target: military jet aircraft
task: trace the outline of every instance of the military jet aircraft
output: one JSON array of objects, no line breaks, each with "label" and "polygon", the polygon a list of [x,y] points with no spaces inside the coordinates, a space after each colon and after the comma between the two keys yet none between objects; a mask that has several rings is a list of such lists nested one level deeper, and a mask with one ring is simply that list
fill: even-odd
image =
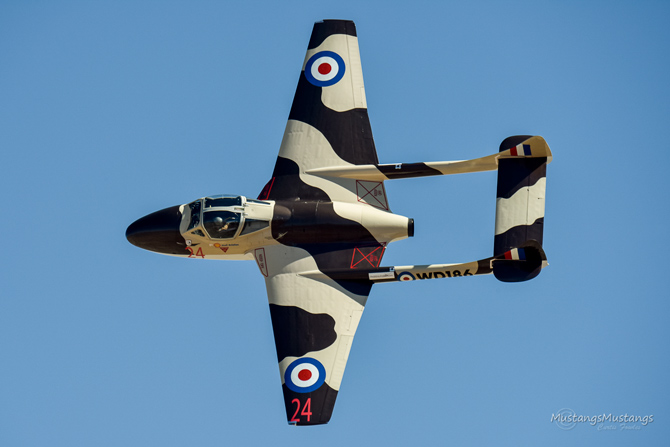
[{"label": "military jet aircraft", "polygon": [[[504,139],[498,153],[473,160],[417,163],[379,164],[369,121],[356,30],[352,21],[326,20],[314,25],[273,174],[256,200],[238,195],[209,196],[149,214],[132,223],[125,232],[128,240],[136,246],[159,253],[193,259],[254,259],[265,280],[288,422],[297,425],[325,424],[330,420],[354,337],[373,283],[381,283],[494,274],[501,281],[516,282],[534,278],[547,263],[542,247],[546,170],[552,154],[544,139],[538,136],[515,136]],[[494,256],[481,260],[459,264],[380,266],[388,243],[414,235],[414,219],[392,214],[384,185],[385,180],[486,171],[498,169]]]}]

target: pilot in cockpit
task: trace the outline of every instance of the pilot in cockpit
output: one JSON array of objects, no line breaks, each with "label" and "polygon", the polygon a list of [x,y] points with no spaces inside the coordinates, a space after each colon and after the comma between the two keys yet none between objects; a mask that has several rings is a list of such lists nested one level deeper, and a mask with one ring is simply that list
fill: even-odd
[{"label": "pilot in cockpit", "polygon": [[226,230],[228,230],[230,223],[229,221],[224,222],[224,220],[220,217],[215,217],[213,221],[214,227],[214,229],[217,233]]},{"label": "pilot in cockpit", "polygon": [[219,212],[211,212],[205,213],[205,224],[207,231],[210,235],[210,237],[217,239],[233,237],[237,231],[239,223],[239,215],[229,212],[221,211]]}]

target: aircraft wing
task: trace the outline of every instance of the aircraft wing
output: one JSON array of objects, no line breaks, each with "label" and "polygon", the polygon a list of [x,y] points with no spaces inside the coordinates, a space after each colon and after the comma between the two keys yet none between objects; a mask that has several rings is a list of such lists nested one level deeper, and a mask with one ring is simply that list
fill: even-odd
[{"label": "aircraft wing", "polygon": [[365,258],[362,254],[356,259],[356,251],[363,253],[358,248],[346,246],[334,251],[329,247],[311,247],[312,254],[301,248],[277,245],[257,249],[256,258],[265,277],[287,417],[289,424],[302,425],[326,424],[331,416],[355,333],[372,285],[371,281],[334,280],[326,276],[316,279],[300,274],[318,270],[317,261],[342,268],[370,268],[370,264],[378,265],[382,255],[372,247]]},{"label": "aircraft wing", "polygon": [[380,210],[389,210],[382,181],[362,181],[352,178],[337,178],[308,174],[309,169],[376,164],[378,160],[368,117],[356,29],[352,21],[326,20],[315,23],[301,71],[298,84],[272,177],[258,198],[273,201],[296,212],[299,205],[306,202],[322,202],[315,209],[319,219],[350,222],[358,243],[351,244],[345,234],[340,240],[326,244],[318,240],[305,241],[280,234],[274,236],[281,243],[256,250],[255,257],[265,277],[287,415],[289,423],[299,425],[324,424],[330,419],[341,382],[354,335],[373,281],[309,277],[308,272],[346,269],[351,270],[377,268],[388,241],[377,240],[358,220],[345,212],[349,203],[364,203]]},{"label": "aircraft wing", "polygon": [[259,199],[284,200],[362,202],[383,210],[389,209],[382,181],[361,181],[357,179],[324,177],[305,173],[307,171],[322,168],[378,164],[378,160],[368,116],[361,64],[355,26],[352,21],[338,20],[327,20],[315,23],[301,72],[296,92],[272,177],[260,194]]}]

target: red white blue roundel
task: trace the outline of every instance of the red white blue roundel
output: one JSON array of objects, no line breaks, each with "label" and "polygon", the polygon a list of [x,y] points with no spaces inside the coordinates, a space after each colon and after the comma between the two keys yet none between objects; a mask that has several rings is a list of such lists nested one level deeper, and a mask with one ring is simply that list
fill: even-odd
[{"label": "red white blue roundel", "polygon": [[319,388],[324,383],[326,375],[325,369],[319,361],[312,358],[305,357],[292,362],[286,370],[284,375],[285,383],[289,389],[295,392],[302,393],[309,393]]},{"label": "red white blue roundel", "polygon": [[406,271],[401,273],[398,276],[398,280],[401,281],[410,281],[415,280],[415,278],[413,274],[409,272]]},{"label": "red white blue roundel", "polygon": [[333,85],[340,81],[344,75],[346,67],[342,58],[336,53],[329,51],[322,51],[313,55],[308,61],[305,67],[305,75],[308,81],[312,84],[319,87],[325,87]]}]

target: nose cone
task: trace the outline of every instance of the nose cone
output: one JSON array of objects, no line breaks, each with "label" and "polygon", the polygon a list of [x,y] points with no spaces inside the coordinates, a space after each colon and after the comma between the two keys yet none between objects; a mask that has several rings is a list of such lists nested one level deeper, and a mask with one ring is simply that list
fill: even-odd
[{"label": "nose cone", "polygon": [[126,236],[129,242],[136,246],[148,250],[164,254],[183,255],[187,254],[185,250],[186,244],[179,231],[182,215],[180,211],[180,206],[174,206],[150,214],[139,219],[130,225],[126,231]]}]

